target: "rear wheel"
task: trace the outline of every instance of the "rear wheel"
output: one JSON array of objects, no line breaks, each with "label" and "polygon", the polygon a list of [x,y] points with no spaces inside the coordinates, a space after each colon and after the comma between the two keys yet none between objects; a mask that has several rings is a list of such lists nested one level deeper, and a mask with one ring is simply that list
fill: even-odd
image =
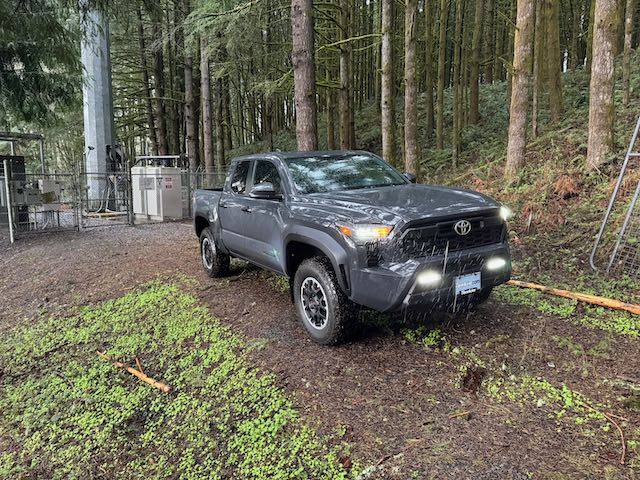
[{"label": "rear wheel", "polygon": [[329,260],[323,257],[315,257],[303,261],[295,273],[293,284],[294,299],[300,321],[312,339],[319,344],[332,345],[344,341],[355,312],[354,305],[346,296],[339,285],[334,271]]},{"label": "rear wheel", "polygon": [[209,227],[207,227],[201,232],[200,239],[200,249],[202,265],[208,276],[213,278],[223,276],[229,272],[230,258],[228,254],[221,252],[218,248],[213,234]]}]

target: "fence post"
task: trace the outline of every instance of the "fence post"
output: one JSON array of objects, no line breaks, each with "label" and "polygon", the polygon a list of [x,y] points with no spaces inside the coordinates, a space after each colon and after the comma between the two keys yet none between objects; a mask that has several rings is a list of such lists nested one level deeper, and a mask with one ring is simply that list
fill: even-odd
[{"label": "fence post", "polygon": [[[10,173],[8,160],[6,158],[3,160],[4,176],[5,186],[6,192],[7,214],[9,228],[10,242],[12,244],[15,242],[13,226],[13,216],[11,199],[10,184],[9,179]],[[13,142],[12,144],[12,151],[13,149]]]},{"label": "fence post", "polygon": [[133,199],[132,180],[132,176],[130,162],[128,156],[125,156],[125,170],[126,168],[125,176],[127,184],[126,191],[127,197],[127,208],[128,224],[132,227],[135,223],[133,208]]}]

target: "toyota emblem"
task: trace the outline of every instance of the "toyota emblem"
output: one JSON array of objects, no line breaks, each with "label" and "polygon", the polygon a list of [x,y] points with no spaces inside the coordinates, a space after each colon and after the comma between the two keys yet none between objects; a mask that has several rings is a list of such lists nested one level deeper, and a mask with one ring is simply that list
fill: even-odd
[{"label": "toyota emblem", "polygon": [[468,234],[471,230],[471,224],[469,221],[465,220],[459,220],[454,226],[454,231],[459,235],[464,236]]}]

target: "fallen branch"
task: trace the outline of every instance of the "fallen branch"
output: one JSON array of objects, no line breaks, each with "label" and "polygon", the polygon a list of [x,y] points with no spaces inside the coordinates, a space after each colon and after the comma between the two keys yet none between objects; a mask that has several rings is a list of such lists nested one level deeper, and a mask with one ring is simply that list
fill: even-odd
[{"label": "fallen branch", "polygon": [[558,289],[533,283],[516,280],[509,280],[507,284],[518,287],[534,289],[546,293],[574,300],[596,305],[617,310],[621,310],[640,315],[640,305],[628,303],[589,294],[573,292],[566,290]]},{"label": "fallen branch", "polygon": [[602,411],[600,411],[590,405],[585,403],[584,406],[599,414],[603,416],[611,423],[616,427],[618,431],[621,438],[621,443],[622,447],[620,461],[621,466],[625,464],[626,450],[626,442],[625,437],[623,431],[617,422],[612,418],[612,414],[608,414]]},{"label": "fallen branch", "polygon": [[120,362],[111,360],[104,352],[96,351],[97,355],[106,360],[111,362],[116,367],[124,369],[131,374],[135,376],[144,382],[164,392],[165,393],[169,393],[171,389],[169,386],[163,383],[159,382],[140,371],[126,365]]},{"label": "fallen branch", "polygon": [[449,415],[449,418],[452,419],[456,418],[461,417],[467,416],[471,414],[471,411],[461,411],[463,412],[454,413]]}]

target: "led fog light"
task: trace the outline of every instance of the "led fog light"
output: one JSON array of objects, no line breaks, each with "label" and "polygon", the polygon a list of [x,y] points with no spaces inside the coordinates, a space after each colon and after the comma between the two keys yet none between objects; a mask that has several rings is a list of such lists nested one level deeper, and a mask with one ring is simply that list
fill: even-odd
[{"label": "led fog light", "polygon": [[433,270],[429,270],[419,274],[417,278],[417,282],[422,286],[427,286],[431,287],[436,286],[440,284],[442,280],[442,275],[437,271]]},{"label": "led fog light", "polygon": [[506,266],[507,263],[505,259],[500,257],[494,257],[487,260],[486,264],[486,268],[489,270],[497,270],[501,269]]}]

